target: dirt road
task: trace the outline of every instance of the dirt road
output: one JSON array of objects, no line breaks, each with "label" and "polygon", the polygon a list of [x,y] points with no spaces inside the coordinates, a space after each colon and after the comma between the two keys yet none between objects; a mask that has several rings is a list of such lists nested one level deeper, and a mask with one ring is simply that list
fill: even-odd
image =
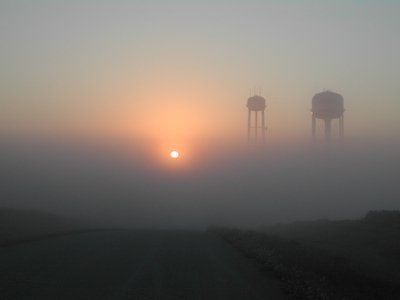
[{"label": "dirt road", "polygon": [[141,300],[154,299],[167,300],[190,299],[227,299],[231,300],[274,299],[285,299],[279,289],[279,283],[260,272],[253,263],[223,241],[209,233],[190,231],[132,230],[121,230],[117,231],[101,231],[62,236],[0,248],[0,300],[15,299],[136,299]]}]

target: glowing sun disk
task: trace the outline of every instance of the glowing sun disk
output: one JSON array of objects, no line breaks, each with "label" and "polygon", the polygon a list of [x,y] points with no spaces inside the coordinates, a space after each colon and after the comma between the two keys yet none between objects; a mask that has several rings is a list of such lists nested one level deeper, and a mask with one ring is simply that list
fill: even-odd
[{"label": "glowing sun disk", "polygon": [[180,154],[178,153],[180,152],[173,150],[175,151],[171,151],[170,153],[170,157],[176,159],[178,158]]}]

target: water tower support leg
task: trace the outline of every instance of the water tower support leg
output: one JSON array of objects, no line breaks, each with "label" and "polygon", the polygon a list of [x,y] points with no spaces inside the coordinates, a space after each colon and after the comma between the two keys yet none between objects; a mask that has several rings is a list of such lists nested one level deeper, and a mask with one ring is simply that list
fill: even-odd
[{"label": "water tower support leg", "polygon": [[316,139],[316,119],[314,115],[312,115],[312,138],[314,142]]},{"label": "water tower support leg", "polygon": [[265,114],[264,110],[261,112],[262,116],[262,141],[264,144],[265,140],[265,117],[264,113]]},{"label": "water tower support leg", "polygon": [[339,134],[341,139],[345,138],[344,137],[344,116],[341,116],[339,122]]},{"label": "water tower support leg", "polygon": [[325,137],[327,142],[329,142],[331,139],[331,119],[325,119]]},{"label": "water tower support leg", "polygon": [[248,134],[247,138],[249,144],[250,141],[251,127],[251,112],[249,108],[248,113]]},{"label": "water tower support leg", "polygon": [[255,140],[257,143],[258,139],[258,111],[255,111]]}]

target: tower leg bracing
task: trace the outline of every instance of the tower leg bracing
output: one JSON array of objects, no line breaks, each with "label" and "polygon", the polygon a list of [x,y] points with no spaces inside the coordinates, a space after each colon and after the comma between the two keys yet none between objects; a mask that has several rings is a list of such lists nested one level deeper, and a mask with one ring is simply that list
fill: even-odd
[{"label": "tower leg bracing", "polygon": [[[252,143],[263,143],[265,142],[266,128],[265,111],[263,110],[257,110],[259,111],[249,109],[248,111],[247,134],[247,140],[249,144]],[[260,118],[259,114],[260,112],[261,116]]]}]

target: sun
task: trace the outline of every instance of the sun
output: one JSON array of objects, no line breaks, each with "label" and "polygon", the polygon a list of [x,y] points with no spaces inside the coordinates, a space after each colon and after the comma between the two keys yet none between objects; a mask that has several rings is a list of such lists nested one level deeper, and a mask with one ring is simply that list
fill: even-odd
[{"label": "sun", "polygon": [[178,157],[180,156],[179,152],[174,150],[175,151],[171,151],[170,153],[170,157],[174,159],[180,158]]}]

